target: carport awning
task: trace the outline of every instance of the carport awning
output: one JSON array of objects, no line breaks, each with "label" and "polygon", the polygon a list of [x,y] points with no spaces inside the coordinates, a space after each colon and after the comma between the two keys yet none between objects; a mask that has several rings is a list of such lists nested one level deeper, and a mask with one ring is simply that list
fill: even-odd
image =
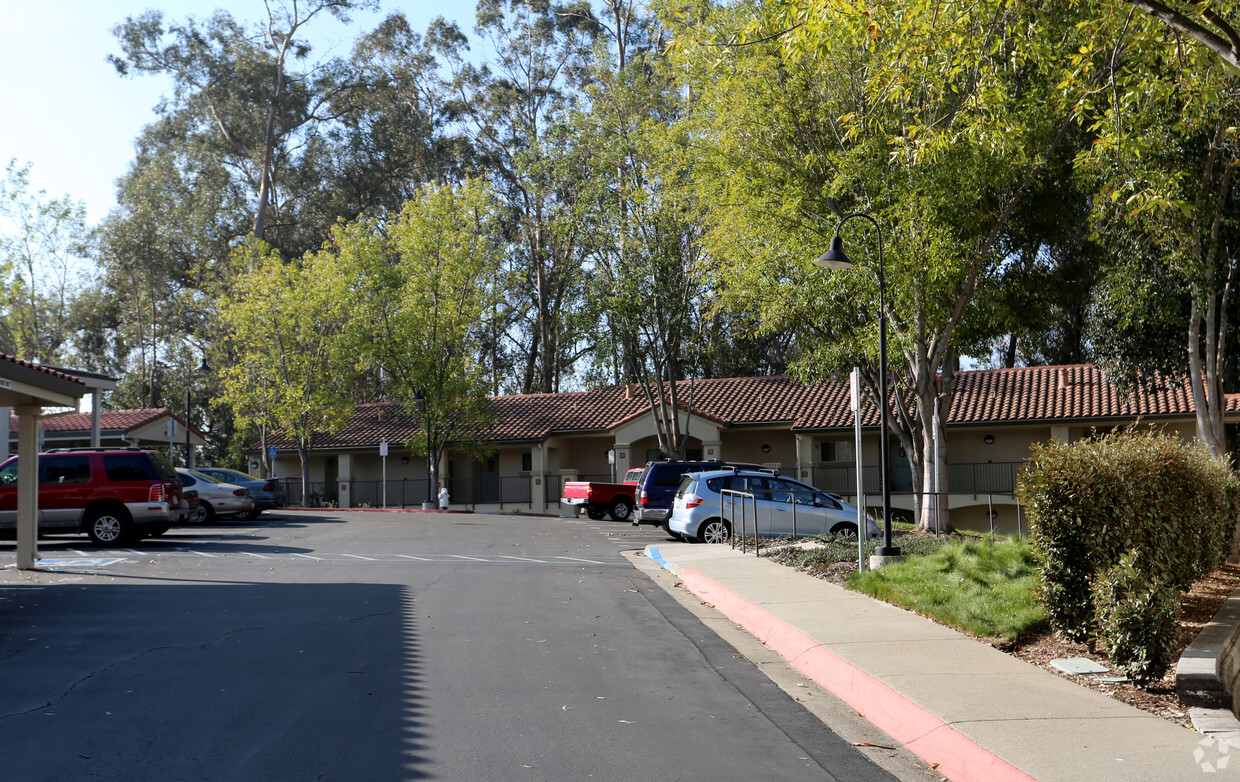
[{"label": "carport awning", "polygon": [[77,407],[78,399],[87,393],[88,389],[82,382],[69,375],[32,364],[0,353],[0,407],[23,407],[27,406],[50,407]]},{"label": "carport awning", "polygon": [[[18,455],[24,465],[36,464],[38,450],[37,435],[37,422],[45,407],[77,407],[78,400],[89,391],[86,385],[70,375],[43,367],[0,353],[0,406],[14,408],[18,419]],[[17,568],[32,569],[37,557],[37,469],[21,469],[18,473],[16,534],[17,542]]]}]

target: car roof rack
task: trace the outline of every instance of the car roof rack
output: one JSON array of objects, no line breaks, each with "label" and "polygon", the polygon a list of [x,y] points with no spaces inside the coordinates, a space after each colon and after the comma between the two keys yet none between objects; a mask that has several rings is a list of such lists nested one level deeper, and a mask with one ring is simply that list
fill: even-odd
[{"label": "car roof rack", "polygon": [[128,451],[143,451],[144,449],[134,446],[112,447],[106,447],[100,446],[98,447],[67,447],[48,449],[44,453],[86,452]]}]

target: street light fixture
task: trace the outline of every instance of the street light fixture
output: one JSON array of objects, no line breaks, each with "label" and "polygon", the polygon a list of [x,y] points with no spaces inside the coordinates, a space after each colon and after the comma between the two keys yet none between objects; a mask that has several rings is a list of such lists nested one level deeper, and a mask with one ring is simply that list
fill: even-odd
[{"label": "street light fixture", "polygon": [[885,305],[885,286],[881,227],[871,216],[865,213],[855,213],[846,216],[838,223],[830,248],[814,261],[815,265],[828,269],[850,269],[854,265],[844,251],[840,232],[845,223],[854,218],[864,218],[874,226],[878,239],[878,275],[880,302],[880,376],[879,380],[880,408],[880,462],[884,545],[878,548],[876,553],[878,557],[900,557],[900,549],[892,544],[888,439],[889,425],[888,420],[889,412],[887,378],[888,374],[887,351],[887,315]]},{"label": "street light fixture", "polygon": [[[193,384],[193,378],[192,374],[190,378],[187,382],[186,397],[186,405],[185,428],[186,432],[185,465],[186,469],[191,469],[191,457],[192,449],[190,427],[191,397]],[[210,373],[211,369],[207,363],[205,355],[204,355],[201,363],[196,372],[199,376],[204,376]]]}]

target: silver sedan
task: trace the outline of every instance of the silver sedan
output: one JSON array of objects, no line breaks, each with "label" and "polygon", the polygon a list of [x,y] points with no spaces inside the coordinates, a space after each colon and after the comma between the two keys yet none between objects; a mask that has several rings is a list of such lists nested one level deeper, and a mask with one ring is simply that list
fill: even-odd
[{"label": "silver sedan", "polygon": [[248,514],[254,508],[254,502],[246,488],[232,484],[220,482],[209,476],[196,471],[177,467],[177,472],[184,488],[197,490],[199,495],[198,513],[196,518],[191,520],[201,523],[214,523],[219,517],[240,514]]}]

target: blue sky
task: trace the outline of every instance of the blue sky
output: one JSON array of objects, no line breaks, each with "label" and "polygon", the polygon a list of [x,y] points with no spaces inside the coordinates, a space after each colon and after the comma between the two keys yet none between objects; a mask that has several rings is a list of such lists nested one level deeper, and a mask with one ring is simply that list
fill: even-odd
[{"label": "blue sky", "polygon": [[[110,29],[127,18],[151,9],[163,10],[167,18],[208,17],[217,8],[227,9],[236,19],[252,23],[266,17],[262,0],[166,0],[162,2],[115,0],[42,0],[36,3],[8,2],[0,19],[0,73],[4,73],[3,119],[0,123],[0,164],[12,158],[32,164],[32,184],[52,196],[67,195],[86,204],[90,221],[97,224],[115,204],[113,182],[124,173],[132,157],[132,143],[142,127],[154,118],[153,108],[170,83],[155,76],[120,77],[104,58],[120,52]],[[458,22],[471,38],[474,3],[433,0],[426,2],[382,1],[380,12],[356,13],[348,28],[330,18],[316,19],[308,29],[317,54],[348,54],[353,38],[395,10],[403,10],[415,30],[424,30],[431,19],[440,15]]]}]

